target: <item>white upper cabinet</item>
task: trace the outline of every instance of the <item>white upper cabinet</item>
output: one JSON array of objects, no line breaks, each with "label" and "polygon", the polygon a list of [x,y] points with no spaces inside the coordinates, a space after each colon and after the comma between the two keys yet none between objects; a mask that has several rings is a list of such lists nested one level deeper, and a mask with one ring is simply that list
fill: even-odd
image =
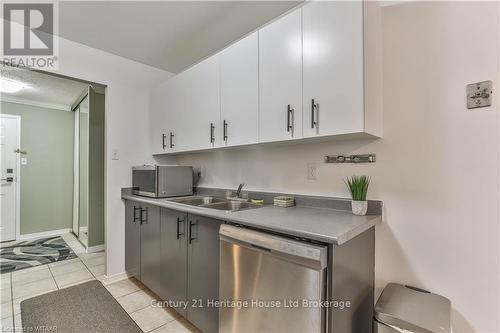
[{"label": "white upper cabinet", "polygon": [[189,138],[186,138],[186,149],[205,149],[219,146],[221,142],[220,131],[220,110],[219,55],[214,55],[189,69],[185,72],[189,76],[191,91],[191,108],[185,129],[189,134]]},{"label": "white upper cabinet", "polygon": [[170,152],[182,151],[190,148],[191,132],[189,127],[191,115],[190,82],[188,72],[184,72],[175,76],[169,80],[165,91],[166,97],[166,107],[167,113],[166,120],[166,135],[165,142],[166,146],[165,151]]},{"label": "white upper cabinet", "polygon": [[363,132],[364,128],[363,56],[363,3],[358,1],[320,1],[309,3],[302,8],[303,16],[303,105],[304,119],[303,130],[304,137],[331,135]]},{"label": "white upper cabinet", "polygon": [[249,144],[258,142],[259,125],[258,118],[259,103],[258,80],[259,61],[258,56],[258,33],[255,32],[222,51],[219,56],[220,62],[220,82],[221,104],[221,123],[222,127],[218,133],[222,138],[222,145],[229,146]]},{"label": "white upper cabinet", "polygon": [[160,90],[165,92],[164,98],[155,93],[151,103],[151,137],[153,153],[174,153],[186,151],[204,150],[213,148],[348,134],[355,134],[359,137],[382,137],[382,66],[381,15],[379,4],[373,1],[310,1],[303,6],[274,21],[223,50],[170,79],[167,83],[160,86]]},{"label": "white upper cabinet", "polygon": [[168,97],[166,93],[166,88],[168,85],[168,80],[154,89],[151,96],[150,113],[150,138],[152,154],[159,154],[167,152],[166,148],[167,122],[168,112],[166,108],[168,101]]},{"label": "white upper cabinet", "polygon": [[259,31],[259,77],[260,107],[259,116],[260,142],[279,141],[302,137],[302,41],[301,10],[297,10],[266,26]]}]

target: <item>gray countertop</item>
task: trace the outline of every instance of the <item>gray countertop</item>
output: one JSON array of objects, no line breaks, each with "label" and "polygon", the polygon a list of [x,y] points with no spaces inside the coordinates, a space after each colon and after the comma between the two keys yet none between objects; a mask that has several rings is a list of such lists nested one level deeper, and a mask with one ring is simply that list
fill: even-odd
[{"label": "gray countertop", "polygon": [[298,206],[290,208],[281,208],[268,205],[258,208],[232,212],[221,211],[213,209],[186,205],[170,201],[164,197],[160,199],[143,197],[130,194],[125,194],[121,197],[126,200],[130,200],[194,214],[213,218],[257,228],[333,244],[340,245],[369,229],[382,220],[381,215],[357,216],[348,211],[302,206]]}]

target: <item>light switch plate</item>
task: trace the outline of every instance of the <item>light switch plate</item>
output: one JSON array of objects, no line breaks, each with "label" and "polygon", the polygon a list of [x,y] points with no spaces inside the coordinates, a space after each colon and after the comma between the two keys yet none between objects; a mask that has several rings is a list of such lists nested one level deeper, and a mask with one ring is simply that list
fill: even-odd
[{"label": "light switch plate", "polygon": [[471,84],[467,85],[467,108],[470,109],[485,107],[492,105],[492,81],[488,80],[490,81],[485,81]]},{"label": "light switch plate", "polygon": [[113,149],[112,152],[112,160],[119,160],[119,150],[117,149]]},{"label": "light switch plate", "polygon": [[21,160],[21,165],[27,165],[28,163],[27,158],[26,157],[22,157]]}]

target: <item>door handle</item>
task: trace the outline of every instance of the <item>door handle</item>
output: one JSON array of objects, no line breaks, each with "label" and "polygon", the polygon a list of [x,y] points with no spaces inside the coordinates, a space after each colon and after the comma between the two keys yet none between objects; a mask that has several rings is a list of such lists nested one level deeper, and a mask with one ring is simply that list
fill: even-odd
[{"label": "door handle", "polygon": [[193,240],[197,240],[196,239],[195,237],[192,237],[193,233],[192,231],[193,229],[193,225],[194,227],[197,223],[198,222],[194,223],[190,220],[189,223],[189,244],[191,244]]},{"label": "door handle", "polygon": [[288,103],[287,110],[287,132],[292,132],[292,136],[293,136],[293,132],[294,114],[294,109],[290,107],[292,106],[289,104]]},{"label": "door handle", "polygon": [[314,102],[316,101],[313,99],[312,98],[311,105],[311,128],[313,128],[318,125],[316,118],[315,111],[317,111],[319,107],[319,104]]},{"label": "door handle", "polygon": [[170,148],[173,148],[174,147],[173,140],[174,135],[171,131],[170,134]]},{"label": "door handle", "polygon": [[137,206],[134,206],[133,222],[135,223],[136,221],[140,221],[141,217],[140,219],[140,214],[138,218],[136,213],[138,209],[140,212],[141,210],[141,208]]},{"label": "door handle", "polygon": [[[146,208],[141,208],[140,219],[141,224],[146,223],[147,225],[148,221],[148,207],[144,207]],[[143,213],[145,213],[145,217],[144,218]]]},{"label": "door handle", "polygon": [[214,131],[215,127],[212,122],[211,124],[210,122],[210,142],[213,143],[214,143],[215,140],[214,135]]},{"label": "door handle", "polygon": [[224,119],[223,124],[223,140],[227,142],[228,136],[227,134],[228,130],[227,132],[228,126],[228,124]]},{"label": "door handle", "polygon": [[164,149],[166,148],[166,144],[165,142],[166,138],[166,134],[163,133],[162,136],[162,148]]},{"label": "door handle", "polygon": [[[177,239],[180,239],[180,236],[184,236],[185,234],[185,232],[180,233],[179,227],[180,223],[186,222],[185,221],[185,217],[182,219],[181,220],[178,216],[177,218]],[[185,228],[186,227],[182,228],[185,229]]]}]

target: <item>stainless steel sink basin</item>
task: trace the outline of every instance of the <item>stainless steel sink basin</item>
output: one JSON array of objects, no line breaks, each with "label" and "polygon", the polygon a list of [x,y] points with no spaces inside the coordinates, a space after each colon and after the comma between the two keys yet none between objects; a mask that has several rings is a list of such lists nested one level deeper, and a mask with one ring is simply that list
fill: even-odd
[{"label": "stainless steel sink basin", "polygon": [[183,198],[167,200],[169,201],[195,206],[197,206],[215,203],[223,203],[228,201],[225,199],[214,197],[207,196],[205,197],[195,197]]},{"label": "stainless steel sink basin", "polygon": [[248,202],[234,201],[227,201],[223,202],[200,205],[200,207],[210,208],[219,210],[228,211],[237,211],[262,207],[262,205],[259,205]]},{"label": "stainless steel sink basin", "polygon": [[192,197],[173,199],[168,199],[167,201],[199,207],[215,209],[230,212],[263,207],[260,205],[254,204],[249,202],[239,201],[235,201],[227,199],[209,196],[203,197]]}]

